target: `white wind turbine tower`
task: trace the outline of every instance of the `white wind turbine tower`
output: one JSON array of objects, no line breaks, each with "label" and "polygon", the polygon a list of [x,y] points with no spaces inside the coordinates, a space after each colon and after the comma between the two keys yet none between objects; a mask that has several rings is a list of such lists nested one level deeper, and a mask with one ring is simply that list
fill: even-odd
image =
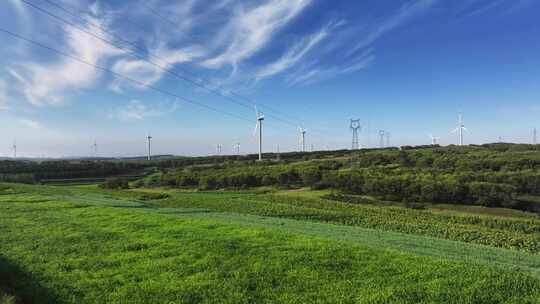
[{"label": "white wind turbine tower", "polygon": [[451,132],[451,133],[455,133],[458,132],[459,136],[459,146],[463,146],[464,143],[463,138],[463,131],[469,131],[465,128],[463,120],[463,114],[461,113],[459,113],[458,120],[458,127],[452,131]]},{"label": "white wind turbine tower", "polygon": [[217,144],[216,149],[216,151],[217,155],[221,155],[222,150],[222,146],[221,144]]},{"label": "white wind turbine tower", "polygon": [[431,134],[430,133],[431,143],[433,145],[437,145],[439,140],[440,140],[440,137],[436,137]]},{"label": "white wind turbine tower", "polygon": [[17,158],[17,147],[16,140],[14,140],[13,144],[11,148],[11,149],[13,152],[13,157],[16,158]]},{"label": "white wind turbine tower", "polygon": [[149,135],[148,134],[146,138],[147,140],[147,150],[148,154],[147,156],[147,160],[151,160],[151,143],[152,137]]},{"label": "white wind turbine tower", "polygon": [[96,140],[95,140],[92,146],[92,147],[94,151],[94,156],[97,157],[98,153],[98,145]]},{"label": "white wind turbine tower", "polygon": [[307,131],[307,130],[301,127],[298,127],[298,129],[300,133],[300,139],[301,151],[304,152],[306,151],[305,142],[305,135]]},{"label": "white wind turbine tower", "polygon": [[259,132],[258,137],[258,158],[260,162],[262,159],[262,131],[263,127],[262,124],[264,120],[264,115],[263,113],[258,111],[256,107],[255,106],[256,116],[256,125],[254,131],[254,136],[258,129]]}]

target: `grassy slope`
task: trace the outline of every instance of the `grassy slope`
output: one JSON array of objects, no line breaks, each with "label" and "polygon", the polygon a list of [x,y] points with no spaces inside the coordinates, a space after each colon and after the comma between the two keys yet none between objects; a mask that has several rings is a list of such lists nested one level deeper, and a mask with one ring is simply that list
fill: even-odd
[{"label": "grassy slope", "polygon": [[[167,207],[205,208],[216,211],[267,216],[330,223],[389,231],[428,236],[518,250],[534,253],[540,253],[540,222],[537,218],[523,217],[512,217],[473,215],[461,212],[446,212],[423,210],[414,210],[398,207],[382,207],[374,205],[354,205],[295,194],[282,195],[247,193],[215,192],[188,192],[169,190],[170,199],[149,202],[156,206]],[[135,198],[141,195],[139,191],[164,191],[162,190],[140,190],[120,195]]]},{"label": "grassy slope", "polygon": [[[19,190],[0,196],[0,277],[0,286],[5,283],[23,299],[57,302],[201,302],[212,303],[223,302],[238,303],[267,302],[420,303],[424,302],[467,303],[534,303],[540,300],[540,281],[518,271],[509,271],[469,261],[413,254],[403,246],[387,246],[395,241],[395,235],[351,227],[229,214],[208,213],[200,209],[164,209],[146,208],[135,202],[125,202],[78,190],[79,197],[59,199],[60,190],[53,188],[40,188],[38,193],[13,193]],[[508,262],[529,257],[523,254],[491,248]],[[412,238],[407,246],[439,248],[439,240],[422,241]],[[8,277],[6,272],[14,269],[17,276]],[[465,244],[453,243],[458,251]]]}]

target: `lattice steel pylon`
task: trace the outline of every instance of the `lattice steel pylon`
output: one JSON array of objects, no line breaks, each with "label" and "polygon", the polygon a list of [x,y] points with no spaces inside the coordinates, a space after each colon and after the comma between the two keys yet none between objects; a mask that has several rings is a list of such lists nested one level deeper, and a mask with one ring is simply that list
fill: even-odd
[{"label": "lattice steel pylon", "polygon": [[358,119],[351,119],[350,122],[350,128],[352,132],[352,150],[357,150],[360,148],[359,143],[359,138],[358,134],[361,129],[360,120]]}]

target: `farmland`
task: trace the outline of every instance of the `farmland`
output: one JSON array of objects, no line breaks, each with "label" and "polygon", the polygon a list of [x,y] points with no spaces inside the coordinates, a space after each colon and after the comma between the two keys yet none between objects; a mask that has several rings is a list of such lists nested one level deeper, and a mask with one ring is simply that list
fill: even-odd
[{"label": "farmland", "polygon": [[[94,171],[83,174],[79,163],[45,164],[46,169],[35,164],[10,164],[13,173],[17,165],[25,166],[25,183],[0,183],[0,303],[367,303],[538,303],[540,299],[540,220],[534,210],[539,195],[533,183],[520,187],[519,181],[535,175],[538,170],[533,150],[515,151],[524,147],[512,147],[503,151],[499,146],[468,148],[462,150],[431,148],[408,151],[405,162],[403,153],[395,150],[369,151],[355,164],[341,152],[283,155],[283,161],[254,162],[249,158],[184,158],[125,164],[83,164]],[[374,193],[369,176],[376,179],[384,172],[412,184],[422,180],[419,176],[429,173],[445,187],[462,186],[463,201],[427,201],[428,195],[395,199],[404,190],[388,187],[396,178],[378,184],[385,191]],[[455,164],[449,167],[423,167],[424,160],[435,155]],[[475,183],[505,184],[494,187],[480,199],[475,193]],[[455,163],[472,165],[485,169],[456,172]],[[506,185],[512,188],[511,196],[502,197],[499,192]],[[63,173],[48,174],[48,168],[59,168]],[[498,178],[483,182],[489,172]],[[60,182],[49,184],[47,178],[54,176]],[[115,168],[108,176],[101,168]]]}]

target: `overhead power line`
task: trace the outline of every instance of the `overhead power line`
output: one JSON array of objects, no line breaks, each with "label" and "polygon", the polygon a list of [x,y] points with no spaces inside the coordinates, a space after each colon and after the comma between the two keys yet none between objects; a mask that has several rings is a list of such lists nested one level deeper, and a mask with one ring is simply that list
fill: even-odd
[{"label": "overhead power line", "polygon": [[[224,98],[236,104],[252,110],[256,104],[267,109],[275,112],[279,112],[264,104],[256,102],[233,91],[226,90],[219,86],[215,89],[213,84],[189,71],[181,68],[175,68],[185,73],[197,78],[195,79],[176,73],[169,68],[171,65],[163,58],[148,52],[148,56],[164,62],[166,67],[149,59],[139,53],[147,51],[132,42],[127,40],[108,30],[102,26],[84,18],[73,12],[61,5],[51,0],[43,0],[73,17],[81,20],[92,27],[97,29],[134,48],[135,50],[121,46],[117,43],[88,30],[81,26],[63,18],[33,3],[26,0],[20,0],[25,4],[55,19],[108,44],[120,49],[128,52],[133,56],[148,63],[166,73],[176,78],[187,82],[193,85],[206,90],[216,95]],[[269,113],[266,114],[276,120],[296,127],[298,124]],[[245,99],[249,104],[239,101],[237,98]],[[206,84],[202,83],[198,79],[203,79]],[[231,95],[238,97],[234,99]]]},{"label": "overhead power line", "polygon": [[84,60],[73,55],[64,52],[31,39],[22,36],[18,34],[2,28],[0,28],[0,31],[13,37],[48,50],[78,62],[98,69],[109,73],[118,78],[124,79],[133,83],[139,86],[147,88],[168,96],[173,97],[198,106],[205,108],[214,112],[230,116],[242,120],[251,122],[252,120],[239,115],[221,110],[205,104],[179,95],[171,92],[129,77],[105,67],[100,66]]}]

